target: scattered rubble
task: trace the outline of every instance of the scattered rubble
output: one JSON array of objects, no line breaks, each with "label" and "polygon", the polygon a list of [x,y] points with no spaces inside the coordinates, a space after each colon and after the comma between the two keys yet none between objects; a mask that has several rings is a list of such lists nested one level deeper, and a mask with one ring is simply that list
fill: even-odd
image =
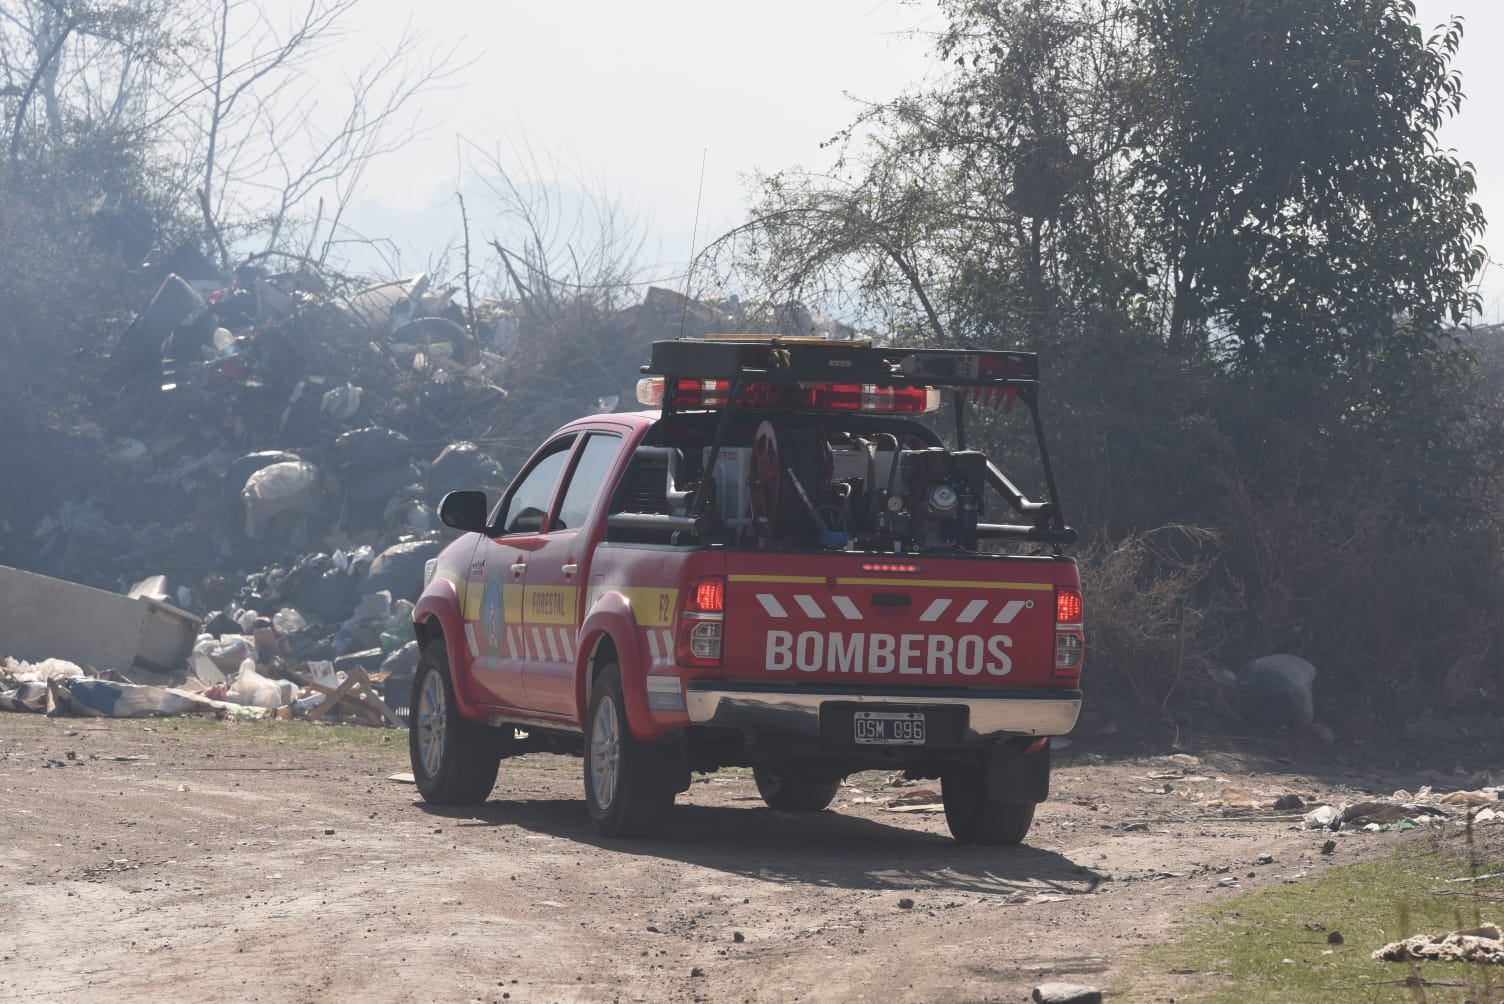
[{"label": "scattered rubble", "polygon": [[1319,804],[1302,816],[1305,829],[1354,830],[1377,832],[1412,829],[1451,822],[1457,825],[1494,823],[1504,818],[1504,786],[1491,786],[1475,790],[1460,790],[1435,796],[1428,785],[1414,795],[1407,791],[1396,791],[1390,798],[1364,799],[1338,807],[1327,804]]}]

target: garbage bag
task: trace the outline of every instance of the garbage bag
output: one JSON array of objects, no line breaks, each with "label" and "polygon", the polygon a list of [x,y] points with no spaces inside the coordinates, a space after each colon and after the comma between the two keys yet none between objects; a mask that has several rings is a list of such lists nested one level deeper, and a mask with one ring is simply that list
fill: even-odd
[{"label": "garbage bag", "polygon": [[344,570],[332,555],[317,553],[302,557],[294,564],[279,585],[280,598],[319,623],[330,624],[338,623],[347,617],[355,601],[356,577],[348,571],[349,563],[346,559]]},{"label": "garbage bag", "polygon": [[[228,678],[248,659],[254,663],[257,653],[253,637],[245,635],[226,635],[206,642],[202,636],[194,648],[195,652],[206,656],[220,672],[221,676]],[[195,662],[194,667],[196,671],[202,667]]]},{"label": "garbage bag", "polygon": [[241,666],[235,680],[230,686],[227,696],[229,702],[247,706],[274,709],[290,704],[295,695],[295,687],[287,681],[275,681],[257,672],[254,660],[247,659]]},{"label": "garbage bag", "polygon": [[272,625],[279,634],[286,635],[292,635],[305,629],[308,625],[306,620],[298,610],[292,607],[284,607],[276,612],[272,618]]},{"label": "garbage bag", "polygon": [[296,531],[289,529],[289,521],[328,515],[331,507],[320,468],[306,461],[275,463],[252,474],[241,493],[246,512],[246,533],[255,541],[270,535],[293,537]]},{"label": "garbage bag", "polygon": [[398,620],[380,634],[380,646],[384,652],[393,652],[415,641],[415,629],[411,620]]},{"label": "garbage bag", "polygon": [[1240,667],[1236,674],[1236,682],[1241,712],[1255,725],[1270,732],[1283,729],[1296,730],[1311,725],[1314,719],[1313,695],[1312,690],[1316,674],[1316,668],[1305,659],[1289,654],[1275,654],[1252,660]]},{"label": "garbage bag", "polygon": [[67,660],[48,658],[35,663],[29,663],[16,659],[5,659],[4,667],[10,675],[20,681],[45,681],[49,679],[57,679],[80,678],[86,675],[81,667]]},{"label": "garbage bag", "polygon": [[346,421],[354,417],[359,411],[363,394],[363,387],[349,383],[345,383],[331,389],[324,394],[321,400],[321,411],[336,422]]},{"label": "garbage bag", "polygon": [[437,538],[400,543],[388,548],[377,556],[364,580],[357,587],[362,595],[387,589],[394,599],[406,599],[416,602],[422,592],[424,567],[428,560],[437,557],[445,543]]},{"label": "garbage bag", "polygon": [[296,462],[302,459],[299,455],[284,451],[270,450],[250,453],[232,461],[226,474],[226,480],[229,493],[235,500],[239,500],[241,492],[252,475],[261,470],[274,464]]},{"label": "garbage bag", "polygon": [[413,455],[409,437],[390,429],[372,426],[346,432],[336,438],[334,444],[336,468],[345,476],[358,473],[370,475],[380,471],[407,464]]},{"label": "garbage bag", "polygon": [[492,499],[497,498],[508,483],[502,465],[472,442],[457,442],[446,447],[432,462],[426,480],[427,500],[435,508],[449,491],[472,489],[485,490]]}]

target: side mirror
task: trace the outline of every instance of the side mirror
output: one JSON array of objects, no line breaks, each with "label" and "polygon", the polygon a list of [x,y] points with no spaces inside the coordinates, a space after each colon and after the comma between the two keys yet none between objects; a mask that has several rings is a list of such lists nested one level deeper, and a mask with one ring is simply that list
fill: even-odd
[{"label": "side mirror", "polygon": [[482,491],[472,490],[448,492],[441,501],[438,512],[441,521],[448,527],[465,532],[484,532],[487,528],[488,503],[486,493]]}]

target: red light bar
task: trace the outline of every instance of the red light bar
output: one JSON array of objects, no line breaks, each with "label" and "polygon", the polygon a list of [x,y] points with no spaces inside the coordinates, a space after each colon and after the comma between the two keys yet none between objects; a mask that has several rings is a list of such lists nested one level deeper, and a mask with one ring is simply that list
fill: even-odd
[{"label": "red light bar", "polygon": [[[821,411],[903,413],[924,413],[938,410],[941,402],[938,388],[924,386],[880,387],[872,384],[800,383],[753,383],[744,384],[737,392],[736,407]],[[726,407],[730,388],[729,380],[680,378],[673,381],[669,402],[674,409],[710,409]],[[639,382],[639,400],[646,404],[659,403],[663,400],[662,378],[649,378]]]},{"label": "red light bar", "polygon": [[992,352],[977,352],[966,355],[957,368],[957,376],[977,378],[1015,378],[1023,375],[1023,367],[1019,361],[1004,354]]},{"label": "red light bar", "polygon": [[868,562],[861,565],[862,572],[887,573],[914,574],[920,573],[920,566],[916,564],[881,562]]},{"label": "red light bar", "polygon": [[1017,390],[1011,387],[971,387],[965,389],[965,397],[972,403],[980,406],[992,408],[1002,408],[1005,413],[1010,413],[1017,398]]}]

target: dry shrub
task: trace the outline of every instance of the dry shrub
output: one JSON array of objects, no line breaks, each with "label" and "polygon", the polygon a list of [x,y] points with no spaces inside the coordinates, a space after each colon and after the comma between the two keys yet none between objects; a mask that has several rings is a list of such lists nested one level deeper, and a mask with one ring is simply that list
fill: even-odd
[{"label": "dry shrub", "polygon": [[1113,683],[1127,684],[1143,708],[1166,712],[1172,703],[1210,686],[1210,672],[1227,623],[1241,607],[1240,594],[1219,573],[1223,538],[1216,532],[1201,527],[1173,524],[1113,541],[1101,537],[1081,557],[1081,574],[1087,595],[1088,657],[1093,675],[1106,674],[1109,688]]},{"label": "dry shrub", "polygon": [[1487,524],[1460,522],[1453,526],[1407,513],[1403,495],[1409,475],[1402,465],[1377,462],[1344,485],[1291,468],[1283,477],[1259,483],[1229,477],[1224,521],[1229,568],[1246,585],[1247,609],[1240,649],[1253,656],[1283,651],[1302,655],[1318,668],[1317,698],[1340,706],[1339,718],[1376,717],[1488,698],[1491,676],[1489,655],[1500,605],[1494,576],[1500,551],[1497,531]]}]

